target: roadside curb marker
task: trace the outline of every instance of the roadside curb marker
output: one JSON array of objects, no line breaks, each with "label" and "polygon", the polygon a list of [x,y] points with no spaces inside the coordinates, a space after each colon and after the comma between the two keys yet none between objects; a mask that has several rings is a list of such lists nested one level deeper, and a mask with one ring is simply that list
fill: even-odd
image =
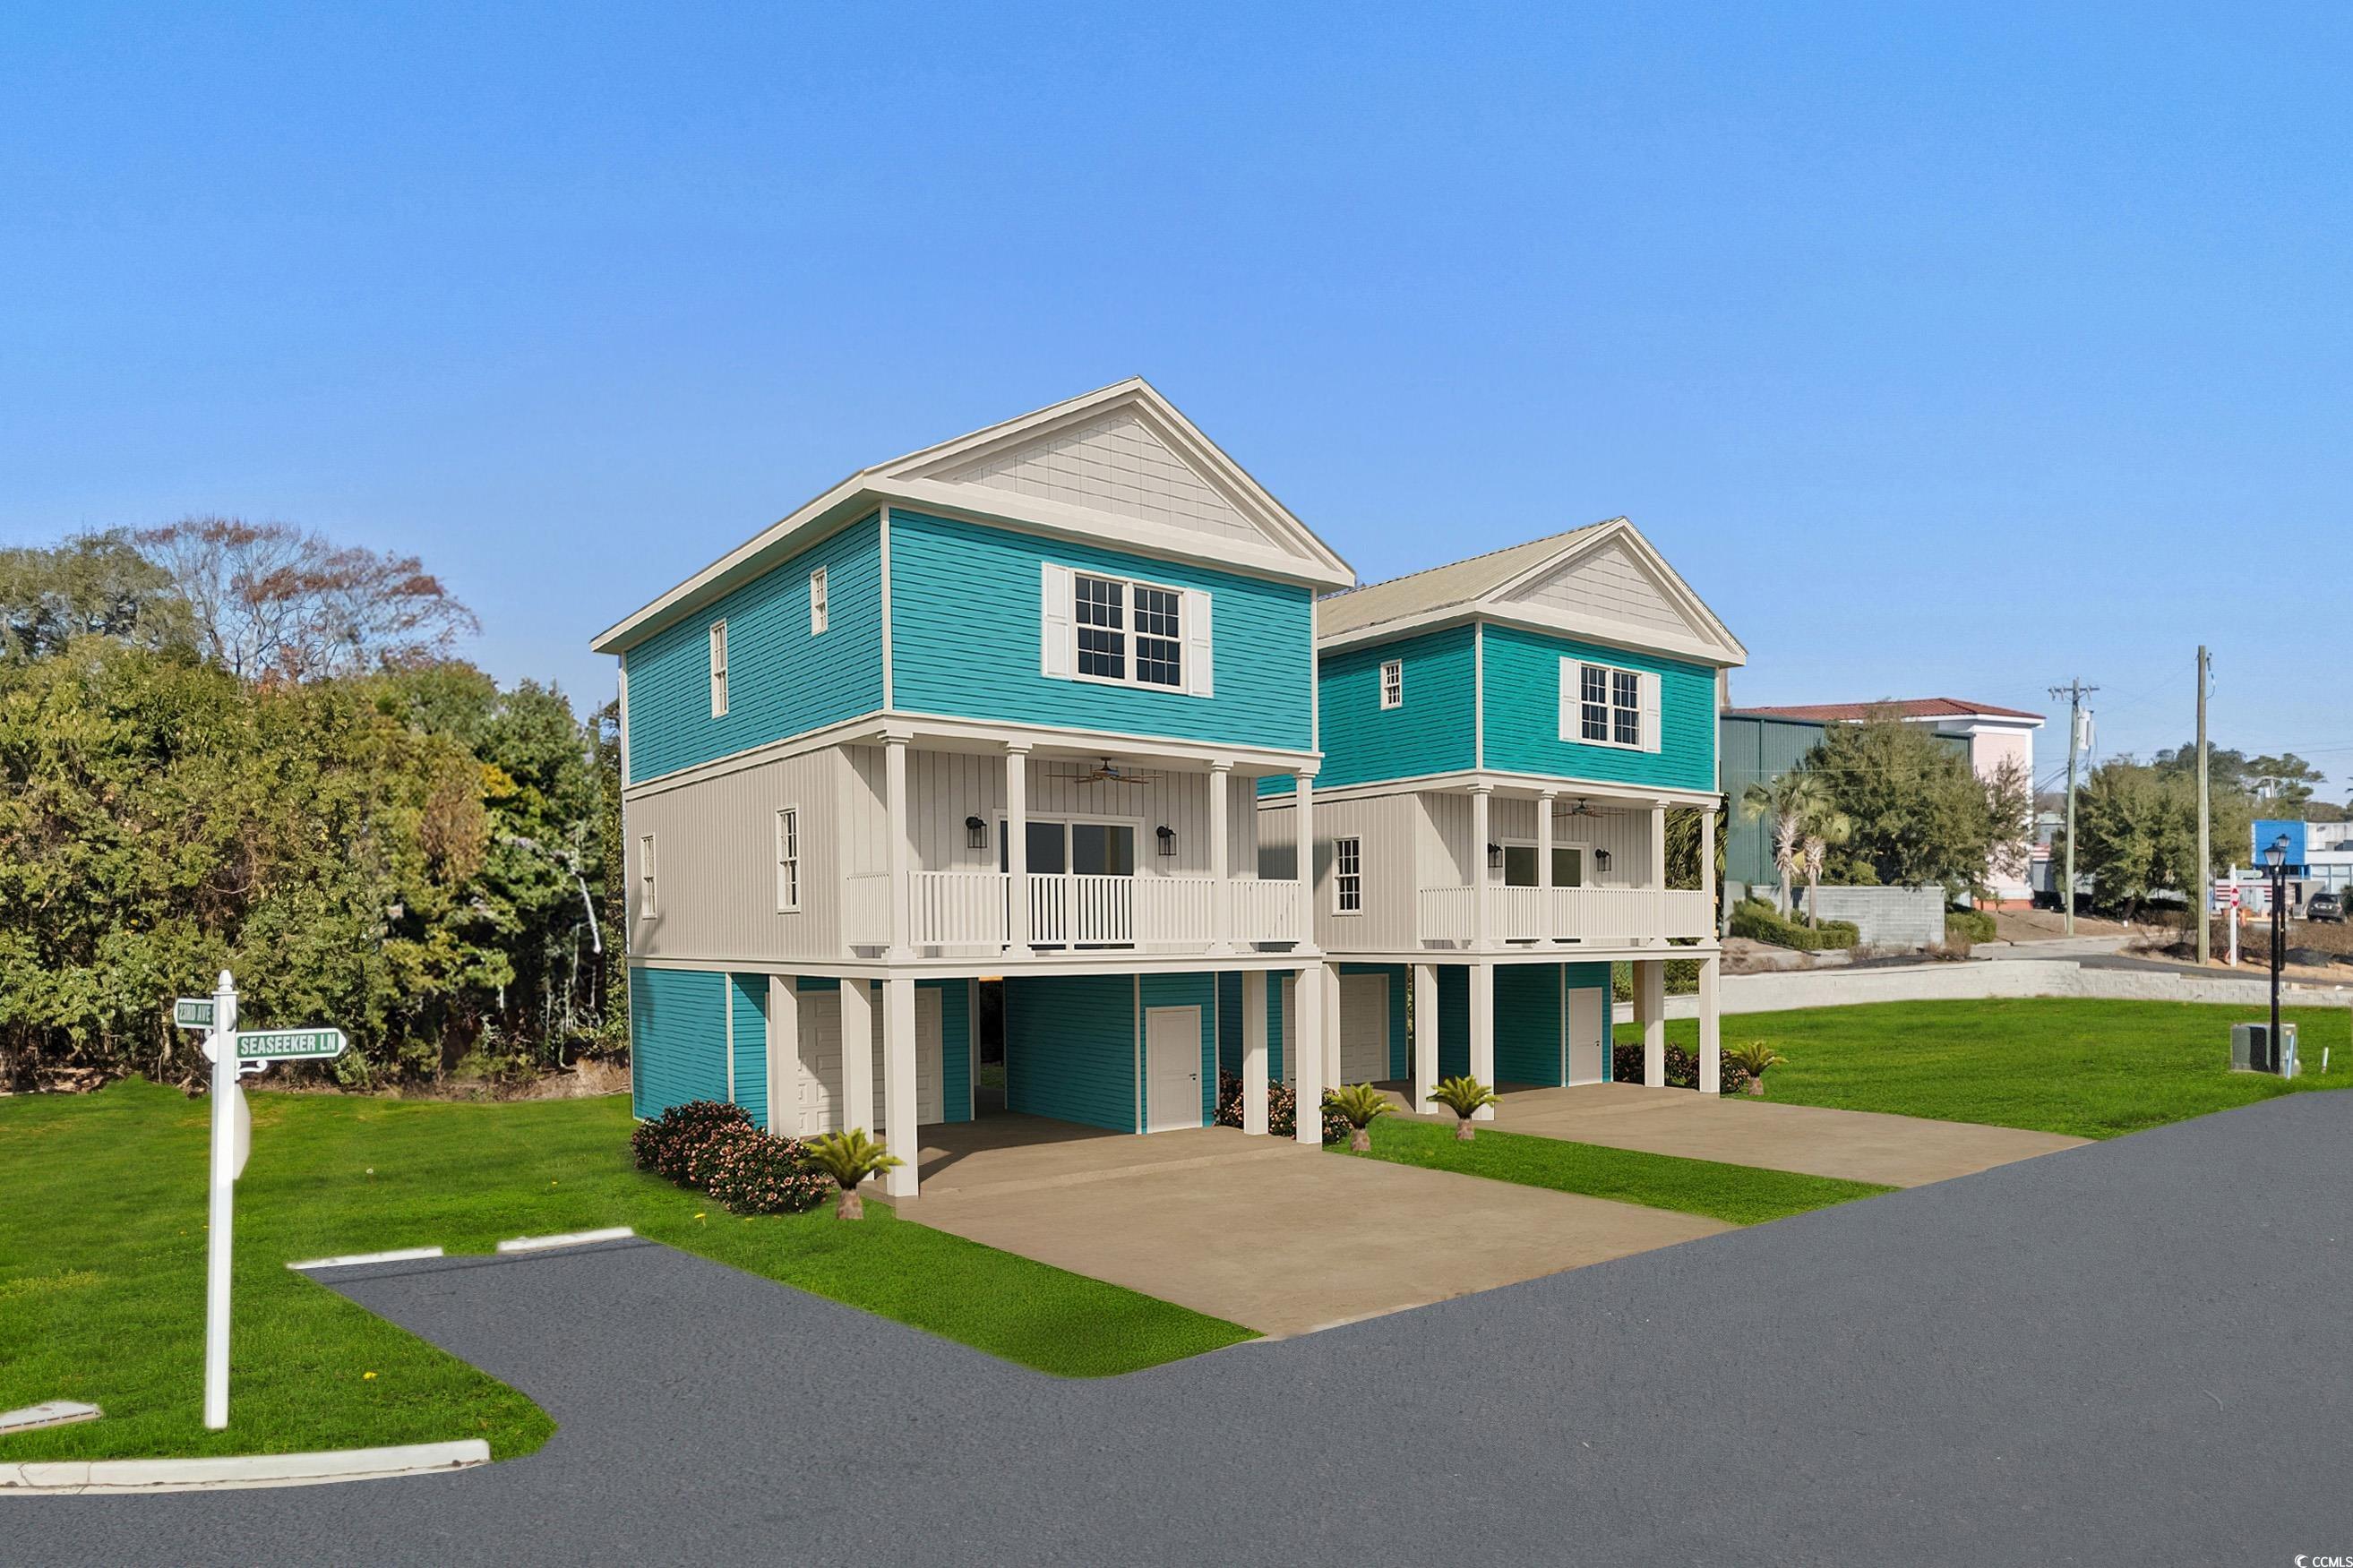
[{"label": "roadside curb marker", "polygon": [[444,1257],[443,1247],[437,1246],[412,1248],[396,1249],[364,1254],[343,1255],[290,1262],[285,1266],[290,1269],[300,1271],[388,1262],[436,1258]]},{"label": "roadside curb marker", "polygon": [[0,1435],[68,1425],[99,1418],[103,1413],[98,1405],[69,1400],[51,1400],[26,1407],[0,1413]]},{"label": "roadside curb marker", "polygon": [[633,1238],[635,1234],[630,1226],[615,1226],[574,1233],[565,1233],[537,1237],[522,1237],[498,1242],[495,1250],[501,1254],[530,1251]]},{"label": "roadside curb marker", "polygon": [[69,1494],[139,1493],[320,1484],[445,1472],[489,1463],[488,1441],[475,1438],[448,1442],[322,1452],[189,1458],[56,1461],[0,1465],[0,1492]]}]

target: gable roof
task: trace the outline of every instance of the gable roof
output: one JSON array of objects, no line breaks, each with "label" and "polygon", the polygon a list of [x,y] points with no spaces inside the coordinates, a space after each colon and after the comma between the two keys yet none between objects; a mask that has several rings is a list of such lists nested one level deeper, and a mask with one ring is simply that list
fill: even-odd
[{"label": "gable roof", "polygon": [[[1317,604],[1317,643],[1327,647],[1374,640],[1476,615],[1728,665],[1746,663],[1746,648],[1627,519],[1620,517],[1390,580],[1329,595]],[[1621,592],[1608,608],[1596,591],[1604,576],[1640,593],[1640,600]]]},{"label": "gable roof", "polygon": [[739,585],[822,535],[886,505],[962,517],[1286,580],[1325,590],[1355,582],[1349,565],[1147,383],[1136,376],[860,470],[600,634],[591,645],[598,652],[617,652]]},{"label": "gable roof", "polygon": [[1746,706],[1726,711],[1733,716],[1778,717],[1826,723],[1861,721],[1879,709],[1894,709],[1903,718],[1926,720],[1982,717],[2030,721],[2040,726],[2046,716],[2029,711],[1943,697],[1876,701],[1796,705]]}]

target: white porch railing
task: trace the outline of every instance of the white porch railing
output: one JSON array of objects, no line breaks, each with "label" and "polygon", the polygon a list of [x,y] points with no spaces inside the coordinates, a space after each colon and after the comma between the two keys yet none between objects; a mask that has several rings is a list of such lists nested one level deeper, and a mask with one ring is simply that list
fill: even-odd
[{"label": "white porch railing", "polygon": [[[1155,877],[1034,873],[1029,877],[1027,942],[1037,947],[1072,949],[1130,947],[1150,950],[1207,950],[1220,939],[1218,916],[1223,903],[1229,924],[1224,939],[1238,946],[1300,942],[1303,895],[1296,882],[1240,879],[1222,884],[1208,877]],[[1021,940],[1009,918],[1013,902],[1010,874],[992,871],[910,872],[908,940],[917,949],[990,951]],[[852,946],[881,946],[889,941],[889,879],[885,873],[860,873],[846,879],[846,940]]]},{"label": "white porch railing", "polygon": [[[1582,942],[1704,938],[1714,934],[1712,900],[1705,890],[1593,887],[1553,888],[1491,886],[1483,889],[1489,900],[1489,939],[1496,943],[1559,941]],[[1473,940],[1475,899],[1482,889],[1461,886],[1422,889],[1418,896],[1418,934],[1422,942],[1463,944]]]}]

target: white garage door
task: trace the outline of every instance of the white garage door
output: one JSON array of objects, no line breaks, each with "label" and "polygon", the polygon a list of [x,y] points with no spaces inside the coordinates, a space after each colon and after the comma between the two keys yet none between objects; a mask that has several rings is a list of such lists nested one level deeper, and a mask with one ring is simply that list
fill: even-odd
[{"label": "white garage door", "polygon": [[[802,993],[799,996],[799,1037],[802,1060],[799,1077],[799,1136],[839,1131],[841,1090],[841,1013],[839,990]],[[943,1018],[940,991],[934,987],[915,987],[917,1102],[919,1125],[944,1121],[943,1084]],[[888,1131],[883,1105],[883,1070],[880,994],[871,1009],[871,1051],[877,1135],[888,1140]]]},{"label": "white garage door", "polygon": [[1344,974],[1339,978],[1340,1035],[1340,1079],[1344,1085],[1383,1080],[1389,1079],[1389,976],[1383,974]]}]

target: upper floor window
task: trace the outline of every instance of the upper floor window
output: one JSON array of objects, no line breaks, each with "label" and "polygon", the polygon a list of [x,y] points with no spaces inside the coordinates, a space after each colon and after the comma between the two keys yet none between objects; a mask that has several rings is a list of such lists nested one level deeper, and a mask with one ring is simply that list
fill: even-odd
[{"label": "upper floor window", "polygon": [[778,912],[796,912],[799,910],[800,866],[797,807],[786,807],[776,812],[776,906]]},{"label": "upper floor window", "polygon": [[1183,595],[1174,589],[1079,573],[1073,578],[1073,617],[1077,637],[1077,671],[1084,678],[1165,688],[1184,688]]},{"label": "upper floor window", "polygon": [[1401,660],[1388,660],[1379,667],[1379,705],[1384,710],[1401,708],[1403,698],[1403,668]]},{"label": "upper floor window", "polygon": [[1335,910],[1337,914],[1361,913],[1363,907],[1361,839],[1354,837],[1335,839]]},{"label": "upper floor window", "polygon": [[1590,744],[1653,752],[1660,750],[1658,674],[1563,658],[1560,668],[1560,739]]},{"label": "upper floor window", "polygon": [[724,619],[712,623],[709,630],[711,715],[715,718],[724,716],[728,710],[727,627]]},{"label": "upper floor window", "polygon": [[822,634],[827,631],[829,623],[827,568],[820,566],[812,571],[809,577],[809,629],[812,636]]},{"label": "upper floor window", "polygon": [[652,918],[656,911],[656,871],[655,836],[646,835],[638,839],[639,918]]}]

